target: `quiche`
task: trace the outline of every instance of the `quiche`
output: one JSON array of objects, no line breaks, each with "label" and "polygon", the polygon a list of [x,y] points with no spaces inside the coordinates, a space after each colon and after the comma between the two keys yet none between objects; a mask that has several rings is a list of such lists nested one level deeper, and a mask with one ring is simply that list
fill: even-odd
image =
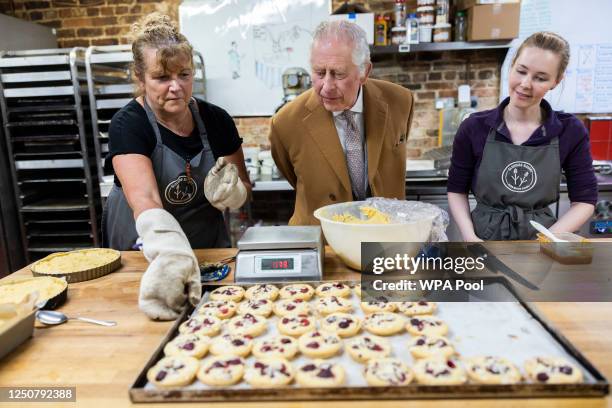
[{"label": "quiche", "polygon": [[121,265],[120,252],[114,249],[102,248],[91,248],[89,249],[78,250],[67,252],[60,252],[52,254],[34,263],[31,267],[34,276],[64,276],[68,283],[72,283],[84,281],[97,278],[107,274],[115,270]]},{"label": "quiche", "polygon": [[38,292],[38,298],[36,302],[47,301],[45,308],[52,309],[59,306],[65,302],[67,294],[67,284],[66,280],[55,277],[45,276],[47,277],[19,277],[5,280],[0,283],[0,297],[3,303],[9,303],[20,304],[31,293]]}]

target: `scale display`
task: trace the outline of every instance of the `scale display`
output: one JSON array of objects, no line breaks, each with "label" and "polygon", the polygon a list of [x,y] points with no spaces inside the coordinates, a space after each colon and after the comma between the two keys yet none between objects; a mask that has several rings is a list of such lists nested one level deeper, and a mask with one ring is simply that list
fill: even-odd
[{"label": "scale display", "polygon": [[294,258],[263,258],[261,261],[261,270],[283,270],[294,269]]},{"label": "scale display", "polygon": [[296,254],[297,255],[286,255],[280,256],[276,255],[261,255],[255,256],[255,272],[268,272],[281,271],[285,273],[296,273],[300,271],[301,267],[301,256]]}]

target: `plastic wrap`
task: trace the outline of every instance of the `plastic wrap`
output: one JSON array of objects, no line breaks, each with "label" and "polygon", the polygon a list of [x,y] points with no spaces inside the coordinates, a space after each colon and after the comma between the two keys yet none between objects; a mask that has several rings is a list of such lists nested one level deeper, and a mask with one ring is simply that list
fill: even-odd
[{"label": "plastic wrap", "polygon": [[377,197],[367,199],[363,202],[355,202],[355,215],[360,214],[359,207],[366,206],[370,206],[384,213],[389,215],[391,222],[396,223],[413,223],[424,218],[428,218],[433,217],[432,228],[428,242],[444,242],[448,241],[446,230],[449,224],[449,217],[447,212],[441,208],[433,204],[417,201],[410,201]]}]

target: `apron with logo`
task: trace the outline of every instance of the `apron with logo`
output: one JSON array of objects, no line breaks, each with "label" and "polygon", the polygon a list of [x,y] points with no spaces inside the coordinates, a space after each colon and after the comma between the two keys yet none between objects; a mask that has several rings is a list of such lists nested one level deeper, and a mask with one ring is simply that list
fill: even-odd
[{"label": "apron with logo", "polygon": [[[478,171],[475,192],[477,206],[472,212],[472,219],[476,235],[483,240],[523,240],[535,238],[536,232],[528,221],[534,220],[549,228],[557,220],[548,206],[559,199],[560,180],[561,175],[558,137],[553,138],[548,146],[528,146],[516,145],[495,140],[496,130],[491,127],[485,146],[481,163]],[[544,135],[547,129],[541,128]],[[497,130],[501,130],[502,124]]]},{"label": "apron with logo", "polygon": [[[230,243],[221,212],[209,203],[203,192],[204,179],[216,162],[209,144],[206,129],[199,113],[194,98],[189,102],[189,108],[196,123],[203,147],[199,154],[188,161],[163,144],[157,121],[153,112],[144,98],[144,107],[148,120],[154,131],[157,143],[151,157],[153,168],[164,209],[171,213],[177,220],[188,238],[192,248],[230,247]],[[114,184],[106,202],[102,223],[104,246],[120,250],[128,250],[133,249],[138,236],[132,211],[121,188]]]}]

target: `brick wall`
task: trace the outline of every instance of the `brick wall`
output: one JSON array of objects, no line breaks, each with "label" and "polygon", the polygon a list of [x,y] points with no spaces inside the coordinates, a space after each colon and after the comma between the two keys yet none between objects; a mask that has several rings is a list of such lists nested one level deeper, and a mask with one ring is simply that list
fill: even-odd
[{"label": "brick wall", "polygon": [[178,5],[181,0],[165,0],[161,2],[154,0],[38,0],[34,1],[26,0],[0,0],[0,12],[5,14],[51,27],[56,29],[59,47],[67,47],[97,45],[110,45],[125,44],[129,41],[127,36],[131,24],[143,16],[154,11],[160,11],[170,15],[176,20],[178,19]]},{"label": "brick wall", "polygon": [[[435,146],[437,141],[438,115],[434,108],[435,97],[456,96],[456,86],[467,82],[473,87],[473,93],[479,97],[479,108],[495,107],[499,91],[498,87],[499,77],[498,73],[503,56],[503,51],[473,51],[465,52],[423,53],[398,56],[394,55],[380,56],[375,59],[372,77],[396,82],[414,91],[416,101],[413,125],[407,147],[409,157],[418,157],[425,151]],[[59,47],[123,44],[127,42],[130,25],[144,15],[157,10],[169,14],[177,21],[179,0],[166,0],[159,2],[155,0],[0,0],[0,12],[57,29]],[[252,118],[236,118],[238,129],[247,145],[258,145],[264,148],[269,146],[267,137],[270,119],[266,117]],[[392,11],[394,0],[371,0],[366,4],[375,12]],[[333,8],[339,7],[341,1],[333,0]],[[408,0],[408,6],[413,8],[416,1]]]},{"label": "brick wall", "polygon": [[[413,90],[416,102],[413,125],[407,145],[408,157],[417,157],[437,144],[438,113],[434,108],[435,97],[456,97],[457,85],[468,83],[472,88],[472,94],[479,97],[479,109],[493,108],[497,103],[499,92],[499,73],[505,50],[487,50],[480,51],[438,52],[377,56],[374,61],[372,77],[392,81]],[[177,21],[179,0],[31,0],[0,0],[0,12],[55,28],[60,47],[122,44],[128,42],[127,34],[132,23],[148,13],[157,10],[170,15]],[[238,129],[245,141],[245,145],[258,145],[264,148],[269,146],[267,137],[270,121],[268,117],[249,118],[236,118]],[[370,0],[363,3],[376,13],[393,11],[394,0]],[[408,9],[414,8],[417,0],[407,0]],[[332,5],[335,10],[343,1],[333,0]]]}]

